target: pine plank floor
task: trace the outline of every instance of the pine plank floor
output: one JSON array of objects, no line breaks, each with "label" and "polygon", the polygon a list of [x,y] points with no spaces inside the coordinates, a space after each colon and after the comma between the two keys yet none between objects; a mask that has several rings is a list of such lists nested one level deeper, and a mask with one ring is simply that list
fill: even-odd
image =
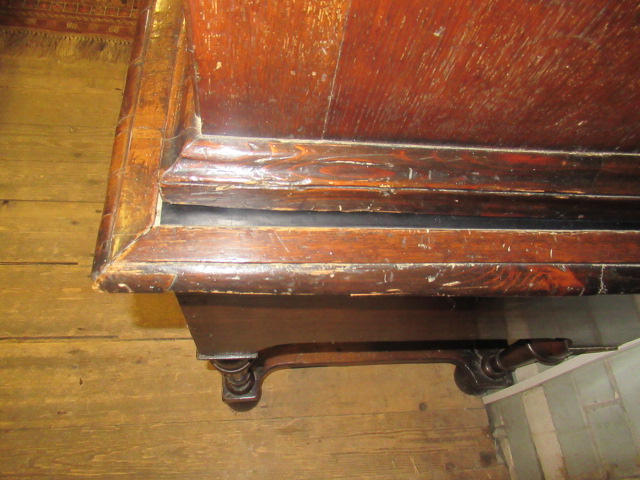
[{"label": "pine plank floor", "polygon": [[453,368],[445,365],[389,366],[289,370],[275,373],[265,382],[264,400],[254,411],[235,414],[220,401],[220,376],[196,359],[194,348],[173,295],[106,295],[92,291],[89,273],[105,189],[112,138],[119,107],[126,65],[84,60],[75,62],[29,57],[0,57],[0,478],[129,478],[336,479],[340,478],[447,479],[508,479],[507,469],[497,463],[482,401],[459,393],[452,380]]}]

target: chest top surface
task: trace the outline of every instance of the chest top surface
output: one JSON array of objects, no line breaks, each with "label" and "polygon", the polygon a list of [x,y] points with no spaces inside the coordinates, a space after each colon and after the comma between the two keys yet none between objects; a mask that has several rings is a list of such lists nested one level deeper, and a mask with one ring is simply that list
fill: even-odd
[{"label": "chest top surface", "polygon": [[500,296],[623,293],[640,292],[640,164],[634,151],[638,140],[638,62],[631,61],[638,34],[637,2],[508,2],[501,0],[474,2],[403,2],[404,9],[393,9],[390,2],[280,0],[272,2],[221,0],[207,5],[189,2],[186,16],[179,1],[150,2],[142,11],[116,137],[108,190],[93,275],[100,289],[111,291],[300,294]]}]

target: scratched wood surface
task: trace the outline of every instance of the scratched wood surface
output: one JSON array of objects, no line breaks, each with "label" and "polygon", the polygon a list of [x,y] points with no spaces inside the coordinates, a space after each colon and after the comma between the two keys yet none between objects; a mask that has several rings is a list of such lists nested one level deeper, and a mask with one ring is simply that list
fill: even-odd
[{"label": "scratched wood surface", "polygon": [[339,51],[350,0],[277,0],[271,2],[226,0],[211,3],[192,1],[188,2],[192,18],[193,39],[198,56],[199,102],[207,132],[236,135],[318,137],[322,135],[332,90]]},{"label": "scratched wood surface", "polygon": [[[621,232],[597,231],[579,232],[517,230],[513,231],[476,229],[465,231],[438,229],[409,229],[397,228],[390,232],[383,229],[346,228],[305,228],[275,227],[185,228],[161,226],[137,241],[136,248],[123,254],[122,260],[130,262],[156,261],[165,263],[196,262],[203,258],[209,263],[249,263],[350,265],[365,264],[376,259],[383,264],[445,264],[454,258],[460,263],[499,264],[528,264],[545,263],[588,264],[594,258],[606,259],[605,263],[616,264],[635,263],[640,257],[640,231]],[[321,247],[331,238],[331,250]],[[620,242],[623,248],[611,248],[612,242]],[[160,247],[176,242],[175,248],[165,249]],[[580,249],[576,249],[576,235],[580,235]]]},{"label": "scratched wood surface", "polygon": [[640,41],[640,7],[634,0],[565,2],[493,0],[424,1],[354,0],[291,1],[191,0],[187,3],[188,40],[195,52],[197,92],[192,109],[200,115],[202,136],[189,139],[176,163],[162,175],[161,190],[167,202],[233,208],[321,211],[356,211],[518,217],[617,219],[637,219],[640,135],[640,68],[634,48]]},{"label": "scratched wood surface", "polygon": [[218,136],[192,139],[186,143],[178,159],[161,177],[162,195],[168,202],[234,208],[277,209],[282,210],[404,212],[440,214],[566,218],[632,219],[640,209],[639,185],[640,165],[639,155],[544,152],[393,145],[230,138]]},{"label": "scratched wood surface", "polygon": [[[182,478],[351,478],[508,479],[505,467],[497,464],[482,402],[459,392],[452,381],[452,367],[443,365],[359,367],[282,371],[269,378],[261,407],[239,417],[220,402],[220,376],[195,360],[195,349],[173,295],[109,295],[93,292],[89,274],[106,181],[115,124],[127,65],[86,61],[69,63],[26,56],[1,60],[0,90],[15,100],[3,105],[0,126],[0,166],[11,173],[0,180],[0,312],[0,476],[4,478]],[[70,108],[68,114],[48,98],[48,91],[59,91]]]},{"label": "scratched wood surface", "polygon": [[[185,61],[185,36],[179,3],[158,2],[141,17],[140,33],[135,44],[116,138],[105,212],[103,216],[93,274],[98,286],[104,290],[159,292],[173,291],[267,293],[327,293],[455,295],[573,295],[607,293],[633,293],[640,287],[633,279],[638,267],[637,233],[612,226],[600,231],[579,227],[564,230],[459,228],[424,229],[369,227],[360,229],[307,227],[275,228],[177,224],[165,227],[158,220],[158,173],[166,167],[162,152],[175,151],[173,144],[186,139],[176,135],[174,116],[182,117],[182,113],[169,108],[188,96],[181,87],[190,61]],[[529,194],[548,187],[560,196],[593,188],[604,197],[628,199],[625,193],[634,192],[634,181],[618,183],[615,179],[635,177],[634,156],[587,157],[570,171],[580,174],[565,187],[560,178],[574,159],[555,158],[550,166],[546,155],[515,156],[515,161],[526,165],[511,174],[513,186],[506,188],[487,172],[479,172],[479,187]],[[533,171],[541,161],[549,175],[533,189],[524,172],[529,161]],[[231,175],[238,165],[233,153],[222,159]],[[439,167],[445,175],[463,176],[463,168]],[[215,145],[208,145],[194,142],[194,157]],[[257,150],[273,149],[276,157],[280,155],[275,143]],[[252,158],[254,145],[249,143],[244,154]],[[472,154],[462,162],[474,164],[478,158]],[[466,179],[466,186],[473,191],[474,179]],[[197,63],[196,78],[200,78],[201,63]],[[632,211],[634,206],[627,204],[622,212]],[[501,153],[490,153],[500,161]]]},{"label": "scratched wood surface", "polygon": [[399,5],[391,0],[254,1],[218,0],[212,2],[189,1],[198,67],[200,102],[204,133],[251,136],[433,142],[501,146],[634,151],[640,146],[640,64],[635,51],[640,35],[640,7],[635,0],[566,2],[491,0],[459,0],[455,2],[408,0]]}]

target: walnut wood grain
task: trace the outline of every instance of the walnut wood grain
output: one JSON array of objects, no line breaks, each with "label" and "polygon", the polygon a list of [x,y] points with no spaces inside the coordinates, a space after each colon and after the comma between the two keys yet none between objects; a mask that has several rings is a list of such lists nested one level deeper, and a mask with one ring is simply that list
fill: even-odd
[{"label": "walnut wood grain", "polygon": [[196,60],[198,67],[198,97],[205,131],[231,135],[279,136],[294,135],[317,137],[321,135],[332,88],[349,0],[273,0],[268,2],[239,0],[216,0],[212,3],[188,0]]},{"label": "walnut wood grain", "polygon": [[174,163],[182,147],[189,139],[194,137],[199,131],[195,101],[195,76],[194,71],[195,67],[193,55],[189,48],[186,29],[182,29],[176,45],[177,52],[172,74],[171,87],[168,97],[169,102],[165,110],[171,115],[165,115],[163,151],[160,169],[165,169]]},{"label": "walnut wood grain", "polygon": [[[190,95],[174,85],[189,85],[189,74],[176,71],[188,65],[180,38],[182,19],[178,5],[160,1],[143,20],[147,23],[143,46],[136,47],[140,57],[131,64],[122,117],[116,139],[107,200],[93,275],[99,289],[122,292],[217,292],[302,294],[504,296],[527,295],[570,295],[639,292],[640,257],[638,231],[606,231],[448,230],[364,228],[360,229],[302,228],[242,228],[163,226],[158,223],[158,180],[163,153],[180,149],[183,139],[172,126],[189,124],[173,117],[190,118],[187,109],[178,114],[172,106],[184,104]],[[603,196],[620,199],[633,192],[635,170],[631,157],[611,155],[598,156],[584,155],[585,160],[571,165],[576,178],[564,174],[562,163],[541,155],[513,158],[501,153],[505,175],[514,175],[511,187],[492,182],[487,157],[472,156],[466,159],[480,175],[482,188],[507,190],[531,188],[523,173],[528,159],[545,169],[542,178],[564,195],[575,196],[596,187]],[[452,168],[453,163],[430,158],[435,167],[461,181],[464,168]],[[394,173],[398,186],[408,179],[406,163]],[[469,192],[490,193],[474,187],[473,174],[464,184]],[[510,161],[524,170],[506,171]],[[634,204],[626,204],[627,213]]]},{"label": "walnut wood grain", "polygon": [[407,0],[399,4],[390,0],[255,1],[217,0],[211,4],[192,0],[188,22],[192,24],[196,58],[199,66],[199,95],[204,133],[245,136],[292,137],[378,141],[430,142],[495,146],[634,151],[640,147],[640,68],[636,53],[640,34],[640,7],[635,0],[562,2],[493,0]]},{"label": "walnut wood grain", "polygon": [[353,228],[229,227],[186,227],[158,226],[137,241],[136,248],[125,253],[121,259],[132,262],[196,262],[217,263],[356,264],[379,263],[383,264],[440,263],[462,264],[473,263],[518,263],[522,264],[579,263],[617,264],[634,263],[640,259],[640,232],[580,231],[476,230]]},{"label": "walnut wood grain", "polygon": [[187,142],[178,159],[161,177],[161,188],[164,199],[168,202],[222,207],[291,210],[408,212],[443,214],[569,218],[638,218],[640,210],[640,163],[636,155],[542,152],[430,147],[415,145],[390,145],[232,138],[226,137],[203,137]]},{"label": "walnut wood grain", "polygon": [[637,280],[640,273],[640,264],[618,265],[576,264],[572,265],[552,264],[545,265],[511,264],[372,264],[356,265],[296,264],[178,263],[151,263],[119,262],[96,277],[97,285],[105,291],[126,293],[135,292],[156,293],[169,291],[207,293],[350,295],[423,295],[490,297],[549,296],[572,296],[611,293],[640,293]]},{"label": "walnut wood grain", "polygon": [[116,215],[120,203],[118,196],[125,174],[125,167],[128,157],[128,149],[132,131],[132,121],[139,97],[139,86],[141,78],[140,65],[147,46],[146,35],[151,23],[152,14],[151,9],[155,2],[152,0],[148,0],[141,5],[141,12],[138,20],[136,37],[132,47],[132,60],[128,68],[123,99],[122,103],[112,151],[111,164],[108,179],[108,186],[99,231],[93,265],[93,270],[98,271],[106,266],[114,258],[117,241],[112,235],[117,221]]},{"label": "walnut wood grain", "polygon": [[402,3],[402,8],[390,0],[354,0],[350,12],[326,134],[326,138],[393,140],[424,139],[453,143],[554,148],[636,150],[640,145],[640,68],[635,47],[640,39],[640,5],[635,0],[566,2],[491,0],[458,0],[454,2],[411,0]]},{"label": "walnut wood grain", "polygon": [[136,38],[132,59],[128,72],[123,102],[117,127],[108,182],[108,187],[94,260],[94,272],[106,267],[151,227],[155,219],[158,192],[157,173],[160,165],[167,121],[171,86],[174,78],[181,78],[181,75],[174,76],[180,34],[184,29],[180,3],[148,1],[142,8],[138,29],[140,36]]}]

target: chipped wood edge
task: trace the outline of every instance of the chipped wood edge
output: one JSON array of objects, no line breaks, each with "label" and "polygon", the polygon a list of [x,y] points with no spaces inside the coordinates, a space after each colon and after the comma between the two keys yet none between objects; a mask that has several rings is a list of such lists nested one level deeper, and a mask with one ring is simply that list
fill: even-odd
[{"label": "chipped wood edge", "polygon": [[[302,262],[287,261],[288,248],[281,238],[272,240],[268,246],[275,254],[269,258],[233,263],[203,255],[177,261],[170,259],[185,246],[175,240],[194,230],[190,227],[177,227],[176,235],[165,235],[162,256],[147,245],[169,230],[156,223],[159,182],[163,153],[172,139],[188,142],[199,131],[197,119],[186,115],[189,134],[175,135],[179,128],[168,115],[170,109],[189,100],[175,98],[183,89],[175,86],[186,78],[175,70],[180,58],[167,55],[168,44],[178,45],[185,26],[175,4],[156,4],[151,1],[143,13],[129,71],[124,101],[115,141],[109,189],[99,237],[93,275],[97,288],[106,291],[124,292],[141,291],[155,292],[176,291],[275,294],[295,294],[407,295],[575,295],[605,293],[631,293],[639,288],[632,280],[640,271],[640,259],[628,254],[617,257],[602,251],[592,261],[593,265],[562,263],[550,256],[526,264],[516,259],[501,263],[487,257],[478,262],[466,257],[464,262],[458,262],[455,255],[445,260],[414,255],[409,264],[396,255],[393,260],[381,258],[379,263],[313,262],[313,256]],[[331,234],[326,231],[318,237],[331,249]],[[197,227],[210,236],[223,229],[214,227]],[[422,232],[416,232],[408,241],[418,245]],[[489,285],[477,281],[488,274],[493,283]],[[391,234],[391,230],[372,229],[379,235]],[[622,239],[629,236],[629,232],[617,232],[616,238]]]},{"label": "chipped wood edge", "polygon": [[[174,82],[183,81],[174,69],[179,57],[177,47],[173,56],[159,43],[166,43],[184,46],[184,21],[179,12],[180,2],[157,2],[153,0],[147,0],[141,9],[127,77],[123,100],[115,136],[106,198],[98,236],[92,274],[96,287],[100,289],[101,279],[126,251],[135,248],[136,242],[151,230],[157,216],[157,173],[165,142],[165,133],[171,126],[167,113],[174,102],[154,98],[154,102],[143,102],[142,93],[148,90],[171,97],[175,96]],[[134,190],[131,186],[144,185],[138,202],[128,206],[126,200]],[[140,144],[148,150],[147,155],[134,158],[132,145]],[[154,55],[165,60],[164,71],[150,61]]]},{"label": "chipped wood edge", "polygon": [[[260,263],[241,264],[227,263],[208,264],[200,262],[118,262],[100,278],[101,286],[105,291],[159,293],[164,292],[223,293],[278,295],[305,294],[311,295],[328,294],[358,296],[385,295],[472,296],[478,297],[507,296],[566,296],[593,295],[601,293],[638,293],[637,277],[640,272],[640,265],[570,265],[466,264],[372,264],[347,265]],[[602,292],[600,276],[605,278],[609,291]],[[480,277],[485,283],[478,283]]]}]

